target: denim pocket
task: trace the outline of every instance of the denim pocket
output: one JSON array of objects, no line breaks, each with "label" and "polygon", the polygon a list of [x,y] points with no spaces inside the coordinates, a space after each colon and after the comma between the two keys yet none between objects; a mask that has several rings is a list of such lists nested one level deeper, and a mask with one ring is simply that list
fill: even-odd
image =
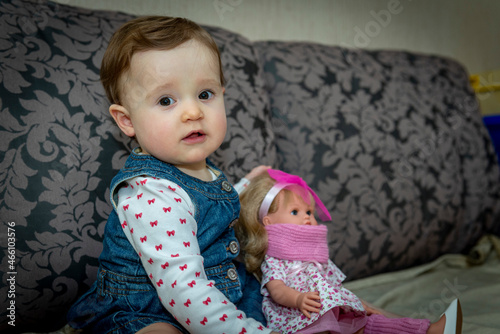
[{"label": "denim pocket", "polygon": [[115,307],[122,310],[130,312],[143,312],[151,306],[155,301],[159,304],[159,299],[156,291],[147,277],[140,276],[138,277],[115,273],[107,270],[102,270],[102,274],[99,286],[100,290],[99,293],[104,299],[112,298]]},{"label": "denim pocket", "polygon": [[76,302],[72,305],[67,314],[68,324],[73,328],[77,329],[81,329],[86,327],[90,325],[97,320],[100,310],[98,306],[102,301],[98,300],[100,299],[97,293],[97,285],[95,282],[90,289]]}]

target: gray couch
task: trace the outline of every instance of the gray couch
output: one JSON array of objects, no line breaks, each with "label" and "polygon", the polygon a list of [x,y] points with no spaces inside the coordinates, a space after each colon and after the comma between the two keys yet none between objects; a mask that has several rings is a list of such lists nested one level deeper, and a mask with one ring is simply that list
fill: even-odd
[{"label": "gray couch", "polygon": [[[500,234],[500,173],[493,146],[481,119],[478,105],[463,67],[452,59],[401,51],[351,49],[310,43],[270,41],[251,42],[241,35],[215,27],[206,27],[220,47],[227,82],[226,95],[228,130],[226,140],[212,158],[234,182],[258,164],[266,164],[302,176],[317,192],[332,214],[333,222],[328,223],[331,258],[352,281],[383,275],[398,275],[402,271],[427,265],[446,254],[468,254],[483,236],[493,239]],[[0,201],[2,284],[0,288],[0,332],[53,331],[65,326],[65,312],[78,296],[86,291],[95,279],[105,223],[110,210],[108,185],[136,143],[120,133],[107,112],[108,103],[99,80],[100,62],[110,36],[120,25],[133,17],[119,12],[93,11],[42,1],[1,0],[0,5]],[[15,240],[8,239],[8,232],[15,232]],[[9,310],[11,303],[15,303],[15,311]],[[8,325],[14,318],[16,327]]]}]

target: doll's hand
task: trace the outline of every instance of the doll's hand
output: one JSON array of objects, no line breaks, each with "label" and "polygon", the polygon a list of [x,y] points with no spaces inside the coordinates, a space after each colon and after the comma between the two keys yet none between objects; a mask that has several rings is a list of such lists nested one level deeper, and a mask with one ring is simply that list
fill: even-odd
[{"label": "doll's hand", "polygon": [[312,292],[302,293],[297,296],[297,308],[299,308],[302,313],[309,319],[311,318],[310,312],[320,313],[319,312],[321,307],[321,303],[317,302],[320,300],[319,292],[316,291]]},{"label": "doll's hand", "polygon": [[361,300],[361,302],[367,314],[368,315],[377,314],[381,314],[380,310],[379,310],[371,304],[363,300]]},{"label": "doll's hand", "polygon": [[361,302],[368,316],[369,315],[376,314],[383,315],[388,318],[397,318],[402,317],[379,308],[363,300],[361,300]]},{"label": "doll's hand", "polygon": [[261,165],[254,168],[246,175],[245,174],[245,178],[251,181],[251,180],[257,176],[262,174],[272,167],[270,166]]}]

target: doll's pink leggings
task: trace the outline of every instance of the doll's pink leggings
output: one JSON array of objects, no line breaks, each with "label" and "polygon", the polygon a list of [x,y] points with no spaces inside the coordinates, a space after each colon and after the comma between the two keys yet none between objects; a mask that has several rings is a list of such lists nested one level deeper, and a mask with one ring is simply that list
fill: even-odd
[{"label": "doll's pink leggings", "polygon": [[426,319],[398,318],[388,318],[381,315],[373,314],[368,316],[366,325],[364,329],[364,334],[393,334],[402,333],[421,334],[419,333],[425,334],[430,325],[430,321]]}]

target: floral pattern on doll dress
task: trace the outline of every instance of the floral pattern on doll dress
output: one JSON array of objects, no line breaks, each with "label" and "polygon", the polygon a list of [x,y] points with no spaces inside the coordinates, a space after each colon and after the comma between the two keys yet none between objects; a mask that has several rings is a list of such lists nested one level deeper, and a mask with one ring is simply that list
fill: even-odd
[{"label": "floral pattern on doll dress", "polygon": [[[360,299],[350,291],[344,288],[342,284],[346,276],[342,272],[330,259],[327,264],[315,262],[286,260],[279,259],[266,255],[265,260],[261,267],[263,273],[262,286],[261,292],[264,296],[263,303],[263,310],[268,322],[268,327],[274,329],[287,333],[293,333],[302,329],[317,321],[322,316],[333,308],[337,307],[341,308],[343,313],[353,312],[357,315],[361,316],[366,315]],[[265,286],[266,283],[275,279],[282,280],[286,285],[301,292],[318,291],[321,299],[322,307],[320,313],[311,313],[311,319],[308,319],[299,309],[286,307],[274,302]]]}]

